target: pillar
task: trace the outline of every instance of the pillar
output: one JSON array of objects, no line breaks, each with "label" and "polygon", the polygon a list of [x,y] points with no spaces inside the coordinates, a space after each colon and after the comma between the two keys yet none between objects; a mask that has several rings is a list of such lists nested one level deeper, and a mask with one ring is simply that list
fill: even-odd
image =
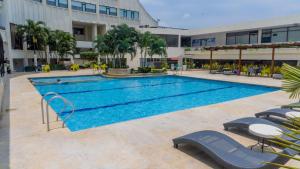
[{"label": "pillar", "polygon": [[97,31],[97,26],[98,25],[94,24],[92,26],[92,40],[93,42],[96,38],[98,34]]},{"label": "pillar", "polygon": [[271,69],[271,76],[273,76],[275,63],[275,49],[273,46],[272,51],[272,56]]},{"label": "pillar", "polygon": [[24,65],[25,67],[29,65],[28,62],[28,58],[27,47],[27,43],[25,40],[23,43],[24,59]]},{"label": "pillar", "polygon": [[213,62],[212,64],[213,60],[213,50],[210,50],[210,71],[212,71],[212,66]]},{"label": "pillar", "polygon": [[48,44],[46,47],[46,56],[47,64],[50,64],[50,52]]}]

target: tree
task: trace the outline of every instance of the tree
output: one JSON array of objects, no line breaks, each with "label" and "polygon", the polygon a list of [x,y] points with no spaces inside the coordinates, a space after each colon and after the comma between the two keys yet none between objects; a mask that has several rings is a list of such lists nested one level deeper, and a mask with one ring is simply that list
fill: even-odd
[{"label": "tree", "polygon": [[105,56],[105,61],[107,65],[108,63],[108,47],[105,42],[105,36],[101,35],[98,35],[94,41],[93,43],[95,48],[96,48],[100,56],[101,58],[101,56]]},{"label": "tree", "polygon": [[153,59],[153,55],[157,55],[161,57],[161,61],[162,59],[162,58],[167,56],[167,50],[166,52],[167,45],[165,40],[157,36],[152,35],[151,42],[150,42],[149,55],[151,58],[152,59]]},{"label": "tree", "polygon": [[57,49],[58,55],[59,55],[61,59],[65,57],[68,54],[74,55],[76,47],[76,39],[69,33],[61,31],[58,31],[57,34]]},{"label": "tree", "polygon": [[41,50],[45,49],[48,39],[48,35],[46,30],[44,22],[38,21],[36,22],[32,20],[27,20],[25,25],[18,25],[17,28],[17,34],[23,37],[27,41],[27,45],[34,50],[35,66],[37,66],[37,62],[36,51],[37,49]]},{"label": "tree", "polygon": [[140,49],[140,53],[141,57],[143,60],[142,67],[145,67],[147,63],[147,54],[149,53],[149,49],[152,37],[152,34],[151,33],[147,31],[148,32],[143,33],[139,33],[139,37],[137,42]]}]

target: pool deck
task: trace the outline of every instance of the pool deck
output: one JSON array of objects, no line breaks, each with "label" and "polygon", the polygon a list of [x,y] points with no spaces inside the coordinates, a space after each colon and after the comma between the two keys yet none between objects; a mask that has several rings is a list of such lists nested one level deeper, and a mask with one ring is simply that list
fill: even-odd
[{"label": "pool deck", "polygon": [[[172,139],[192,132],[203,130],[215,130],[227,134],[246,146],[252,145],[256,143],[255,139],[243,136],[236,133],[224,131],[222,125],[225,122],[242,117],[254,116],[255,113],[284,104],[293,102],[284,91],[279,91],[270,93],[212,105],[141,119],[124,122],[102,127],[95,128],[77,132],[71,132],[67,129],[63,129],[54,122],[50,125],[53,129],[59,127],[47,133],[46,126],[41,124],[40,95],[28,80],[29,77],[64,76],[75,75],[92,74],[91,69],[77,72],[70,72],[66,71],[46,73],[17,75],[11,78],[8,85],[9,89],[6,94],[9,98],[9,104],[6,111],[2,114],[0,121],[0,168],[5,169],[9,168],[14,169],[129,169],[201,169],[220,168],[215,162],[192,147],[186,146],[181,151],[173,148]],[[280,87],[281,81],[267,78],[251,77],[244,77],[217,75],[210,75],[206,72],[202,71],[182,72],[182,74],[186,76],[196,77],[245,83],[249,83]],[[289,165],[300,166],[300,162],[290,161]],[[54,113],[52,112],[52,119],[54,119]]]}]

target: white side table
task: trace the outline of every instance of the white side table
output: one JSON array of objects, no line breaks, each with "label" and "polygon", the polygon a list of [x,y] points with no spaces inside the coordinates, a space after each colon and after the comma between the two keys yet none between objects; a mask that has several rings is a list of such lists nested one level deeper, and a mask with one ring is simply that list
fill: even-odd
[{"label": "white side table", "polygon": [[[264,151],[265,143],[265,139],[273,139],[275,137],[280,137],[282,134],[282,130],[274,126],[263,124],[254,124],[249,126],[249,132],[254,135],[258,137],[259,139],[257,144],[251,147],[252,150],[254,146],[261,145],[261,149],[263,153]],[[263,141],[261,142],[260,143],[260,138]]]}]

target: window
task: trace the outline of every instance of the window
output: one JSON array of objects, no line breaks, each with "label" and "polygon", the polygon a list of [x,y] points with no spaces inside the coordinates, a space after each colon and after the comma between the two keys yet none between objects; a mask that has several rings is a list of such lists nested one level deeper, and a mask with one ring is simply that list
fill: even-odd
[{"label": "window", "polygon": [[102,14],[108,14],[108,9],[110,9],[106,6],[99,6],[99,13]]},{"label": "window", "polygon": [[124,9],[120,9],[120,15],[121,17],[133,20],[139,20],[139,12],[137,11],[133,11]]},{"label": "window", "polygon": [[280,28],[278,29],[272,29],[272,41],[273,43],[280,42],[287,42],[287,28]]},{"label": "window", "polygon": [[250,44],[257,44],[258,42],[258,32],[250,32]]},{"label": "window", "polygon": [[255,44],[259,41],[257,41],[258,35],[258,31],[252,31],[250,32],[241,32],[231,33],[227,33],[226,38],[226,43],[227,45],[244,44]]},{"label": "window", "polygon": [[264,43],[271,43],[271,38],[272,40],[271,36],[272,38],[272,30],[263,30],[262,34],[262,38],[261,42]]},{"label": "window", "polygon": [[164,39],[165,39],[166,42],[168,47],[178,47],[178,43],[179,37],[178,35],[157,35],[159,36]]},{"label": "window", "polygon": [[236,44],[236,38],[235,34],[227,34],[226,40],[226,44],[228,45],[232,45]]},{"label": "window", "polygon": [[288,30],[288,41],[291,42],[295,42],[300,41],[300,27],[290,27]]},{"label": "window", "polygon": [[64,8],[68,8],[68,0],[58,0],[58,6]]},{"label": "window", "polygon": [[56,0],[47,0],[47,4],[52,6],[56,6]]},{"label": "window", "polygon": [[100,5],[99,8],[99,12],[100,14],[104,14],[108,15],[117,16],[117,8],[113,7],[105,6]]},{"label": "window", "polygon": [[116,16],[117,16],[117,8],[111,7],[110,7],[109,11],[109,15]]},{"label": "window", "polygon": [[96,6],[97,5],[93,4],[86,3],[85,6],[85,11],[88,12],[92,13],[96,13]]},{"label": "window", "polygon": [[199,47],[210,46],[214,46],[215,44],[215,38],[206,38],[204,39],[193,39],[192,43],[192,47]]},{"label": "window", "polygon": [[[42,0],[32,0],[34,1],[42,3]],[[0,0],[1,1],[3,0]]]},{"label": "window", "polygon": [[127,16],[127,11],[125,9],[121,9],[120,12],[120,16],[126,18]]},{"label": "window", "polygon": [[78,1],[72,1],[72,9],[75,10],[83,11],[83,3]]}]

